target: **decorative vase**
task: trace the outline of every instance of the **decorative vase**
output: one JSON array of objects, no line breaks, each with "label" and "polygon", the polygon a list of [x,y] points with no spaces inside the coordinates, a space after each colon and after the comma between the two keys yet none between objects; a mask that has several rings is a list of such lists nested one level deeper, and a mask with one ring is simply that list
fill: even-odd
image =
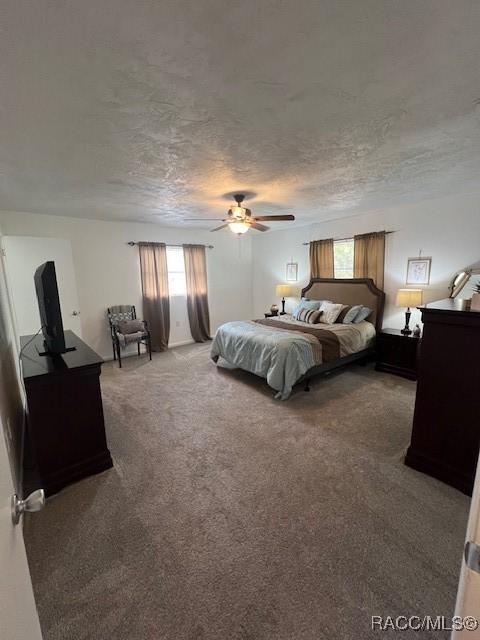
[{"label": "decorative vase", "polygon": [[476,292],[472,294],[470,309],[472,311],[480,311],[480,293]]},{"label": "decorative vase", "polygon": [[270,311],[272,315],[278,315],[278,305],[274,304],[272,304],[270,308]]}]

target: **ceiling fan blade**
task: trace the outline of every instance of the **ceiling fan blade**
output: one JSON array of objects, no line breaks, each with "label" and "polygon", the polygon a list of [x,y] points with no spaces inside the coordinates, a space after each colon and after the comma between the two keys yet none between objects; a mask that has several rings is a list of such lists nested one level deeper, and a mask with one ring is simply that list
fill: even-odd
[{"label": "ceiling fan blade", "polygon": [[259,231],[266,231],[270,228],[264,225],[260,224],[259,224],[256,222],[251,222],[250,225],[250,227]]},{"label": "ceiling fan blade", "polygon": [[210,222],[219,221],[223,221],[223,219],[205,218],[183,218],[184,221],[212,221]]},{"label": "ceiling fan blade", "polygon": [[263,221],[268,221],[295,220],[295,216],[288,214],[290,215],[274,215],[260,216],[256,216],[255,215],[254,220]]},{"label": "ceiling fan blade", "polygon": [[217,231],[227,227],[230,225],[227,223],[225,224],[224,224],[218,227],[211,230],[211,232]]}]

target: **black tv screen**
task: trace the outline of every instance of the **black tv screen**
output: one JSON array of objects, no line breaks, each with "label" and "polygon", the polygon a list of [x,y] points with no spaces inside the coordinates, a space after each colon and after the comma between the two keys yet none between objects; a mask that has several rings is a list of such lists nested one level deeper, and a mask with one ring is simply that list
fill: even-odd
[{"label": "black tv screen", "polygon": [[39,308],[42,330],[45,342],[46,351],[53,354],[60,354],[66,352],[66,348],[57,282],[54,261],[48,261],[37,268],[35,272],[34,279]]}]

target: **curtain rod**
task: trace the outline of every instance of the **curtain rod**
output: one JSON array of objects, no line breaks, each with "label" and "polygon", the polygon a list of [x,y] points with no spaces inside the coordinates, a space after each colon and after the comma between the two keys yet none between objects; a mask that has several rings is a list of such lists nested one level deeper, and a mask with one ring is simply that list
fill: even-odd
[{"label": "curtain rod", "polygon": [[[354,236],[348,236],[350,237],[338,238],[333,238],[334,242],[337,241],[353,240],[354,238]],[[317,242],[314,240],[311,241],[302,243],[305,246],[310,244],[313,242]],[[385,231],[386,236],[388,234],[395,233],[395,231],[393,230],[391,231]],[[362,235],[366,235],[364,234],[359,234]]]},{"label": "curtain rod", "polygon": [[[165,242],[166,246],[175,247],[183,247],[186,245],[180,244],[174,244],[166,243]],[[126,243],[130,246],[134,246],[140,244],[139,242],[130,241]],[[209,249],[213,249],[215,247],[212,245],[205,245],[201,244],[196,246],[204,246],[204,247]]]}]

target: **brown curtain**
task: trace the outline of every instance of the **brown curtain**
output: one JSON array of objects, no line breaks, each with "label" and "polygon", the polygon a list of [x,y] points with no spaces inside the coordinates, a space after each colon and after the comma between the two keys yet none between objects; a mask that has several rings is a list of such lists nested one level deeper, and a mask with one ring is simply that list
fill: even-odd
[{"label": "brown curtain", "polygon": [[365,277],[372,278],[375,284],[379,289],[383,290],[384,282],[385,241],[385,231],[354,236],[354,278],[360,278]]},{"label": "brown curtain", "polygon": [[170,310],[166,245],[162,243],[139,243],[139,249],[143,298],[143,314],[151,334],[152,351],[165,351],[168,347],[170,328]]},{"label": "brown curtain", "polygon": [[310,272],[311,278],[321,277],[328,278],[334,278],[334,243],[333,239],[326,239],[310,242]]},{"label": "brown curtain", "polygon": [[187,307],[190,326],[192,336],[196,342],[204,342],[210,339],[210,327],[207,288],[207,275],[205,249],[204,245],[183,245],[184,255],[186,279],[187,297]]}]

